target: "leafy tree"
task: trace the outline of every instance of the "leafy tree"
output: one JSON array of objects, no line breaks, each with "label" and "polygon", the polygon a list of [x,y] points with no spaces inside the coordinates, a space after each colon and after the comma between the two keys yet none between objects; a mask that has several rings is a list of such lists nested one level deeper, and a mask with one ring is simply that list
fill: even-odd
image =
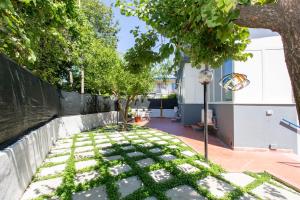
[{"label": "leafy tree", "polygon": [[[243,52],[249,42],[249,36],[248,29],[243,27],[270,29],[279,33],[282,37],[288,71],[290,76],[297,107],[298,114],[300,117],[300,15],[300,7],[299,0],[187,0],[183,1],[173,0],[137,0],[131,1],[117,0],[117,6],[119,6],[124,14],[137,16],[147,24],[153,28],[157,34],[160,34],[169,39],[169,46],[173,46],[175,50],[179,49],[187,54],[195,65],[206,64],[215,67],[219,67],[226,59],[231,59],[244,61],[251,55]],[[176,57],[180,57],[177,52]]]}]

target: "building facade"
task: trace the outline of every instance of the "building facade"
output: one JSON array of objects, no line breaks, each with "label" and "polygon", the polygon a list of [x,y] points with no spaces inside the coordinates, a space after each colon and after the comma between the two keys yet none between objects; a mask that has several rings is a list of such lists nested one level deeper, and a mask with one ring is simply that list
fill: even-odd
[{"label": "building facade", "polygon": [[[241,62],[229,60],[223,64],[220,68],[214,70],[214,80],[209,86],[209,106],[213,113],[218,129],[217,133],[219,138],[234,149],[287,149],[300,154],[300,135],[297,128],[286,123],[288,121],[296,124],[298,120],[294,99],[289,76],[287,71],[282,44],[281,37],[275,33],[265,30],[257,30],[251,30],[251,41],[246,50],[254,56],[246,62]],[[199,83],[198,78],[200,69],[193,68],[193,67],[186,58],[178,75],[178,90],[179,102],[182,119],[182,123],[186,125],[191,125],[201,120],[201,110],[203,107],[203,86]],[[239,73],[246,74],[250,81],[250,85],[243,89],[235,92],[227,91],[220,86],[219,82],[223,76],[234,72]]]}]

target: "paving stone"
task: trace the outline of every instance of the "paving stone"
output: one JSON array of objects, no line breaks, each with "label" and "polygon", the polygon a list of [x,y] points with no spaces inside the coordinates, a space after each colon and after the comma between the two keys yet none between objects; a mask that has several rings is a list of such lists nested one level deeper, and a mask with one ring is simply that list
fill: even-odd
[{"label": "paving stone", "polygon": [[90,167],[97,165],[97,161],[93,159],[91,160],[82,161],[78,162],[75,162],[75,166],[76,170],[80,170],[85,168]]},{"label": "paving stone", "polygon": [[123,137],[120,137],[116,138],[112,138],[112,140],[116,142],[119,141],[125,140],[125,138]]},{"label": "paving stone", "polygon": [[107,195],[105,186],[99,186],[101,187],[97,187],[89,190],[73,194],[72,196],[72,200],[108,200],[108,196]]},{"label": "paving stone", "polygon": [[173,149],[177,149],[179,147],[175,145],[169,145],[171,146],[167,146],[168,148]]},{"label": "paving stone", "polygon": [[146,167],[147,167],[154,164],[155,163],[153,159],[149,158],[145,158],[147,159],[144,159],[136,161],[136,162],[139,166],[143,168]]},{"label": "paving stone", "polygon": [[112,144],[110,143],[104,143],[96,145],[97,147],[101,148],[105,148],[112,147]]},{"label": "paving stone", "polygon": [[140,138],[138,136],[134,135],[129,135],[131,136],[127,136],[127,138],[132,139]]},{"label": "paving stone", "polygon": [[295,192],[290,191],[276,186],[269,183],[264,183],[251,191],[253,192],[253,193],[263,199],[282,200],[300,200],[300,194]]},{"label": "paving stone", "polygon": [[148,150],[152,153],[159,153],[163,151],[159,148],[155,148]]},{"label": "paving stone", "polygon": [[35,182],[29,185],[29,186],[26,190],[21,200],[25,200],[34,199],[42,195],[49,195],[55,192],[56,189],[60,186],[62,182],[62,178],[60,177],[61,178],[57,178],[40,181]]},{"label": "paving stone", "polygon": [[44,159],[46,160],[43,162],[48,163],[56,163],[65,162],[71,157],[68,155],[64,156],[61,156]]},{"label": "paving stone", "polygon": [[185,151],[180,152],[185,156],[190,157],[192,157],[196,155],[194,152],[188,151],[187,150]]},{"label": "paving stone", "polygon": [[55,149],[51,150],[50,154],[52,155],[65,154],[70,154],[71,150],[70,148],[68,149]]},{"label": "paving stone", "polygon": [[177,139],[173,139],[169,141],[176,143],[178,143],[182,141],[178,139]]},{"label": "paving stone", "polygon": [[143,140],[139,139],[141,140],[133,140],[134,143],[143,143],[147,141]]},{"label": "paving stone", "polygon": [[84,146],[82,147],[76,147],[75,149],[75,153],[83,152],[90,151],[91,151],[95,148],[92,146]]},{"label": "paving stone", "polygon": [[121,164],[121,165],[114,166],[109,168],[109,169],[111,175],[116,176],[122,173],[124,173],[132,170],[132,169],[129,165],[125,164]]},{"label": "paving stone", "polygon": [[133,152],[127,153],[127,156],[130,157],[134,157],[141,156],[145,155],[145,154],[141,152],[135,152],[137,151]]},{"label": "paving stone", "polygon": [[177,159],[177,157],[173,155],[169,154],[165,154],[160,156],[159,157],[165,161],[170,161],[176,159]]},{"label": "paving stone", "polygon": [[207,199],[202,196],[195,190],[191,187],[186,185],[182,185],[171,189],[166,192],[166,196],[172,200],[204,200]]},{"label": "paving stone", "polygon": [[96,140],[95,141],[96,145],[97,144],[110,142],[110,140],[108,139],[98,139]]},{"label": "paving stone", "polygon": [[135,147],[131,145],[128,146],[125,146],[120,148],[126,151],[127,150],[131,150],[135,149]]},{"label": "paving stone", "polygon": [[130,144],[130,142],[126,140],[118,142],[118,144],[122,145],[123,144]]},{"label": "paving stone", "polygon": [[163,182],[168,180],[172,178],[173,177],[169,172],[164,169],[158,169],[160,170],[150,171],[148,174],[152,177],[155,182]]},{"label": "paving stone", "polygon": [[160,138],[167,139],[174,139],[172,138],[174,137],[170,136],[166,135],[168,136],[163,136]]},{"label": "paving stone", "polygon": [[238,186],[243,187],[244,187],[249,184],[255,180],[256,179],[252,177],[243,173],[222,173],[223,178],[232,183]]},{"label": "paving stone", "polygon": [[76,138],[77,143],[79,141],[90,141],[90,138],[88,137],[80,137]]},{"label": "paving stone", "polygon": [[78,160],[86,158],[91,158],[95,156],[94,152],[92,151],[88,151],[90,152],[83,152],[75,153],[75,159]]},{"label": "paving stone", "polygon": [[248,194],[245,194],[238,199],[239,200],[256,200],[258,199]]},{"label": "paving stone", "polygon": [[187,163],[179,165],[178,164],[177,168],[185,173],[189,173],[189,174],[191,173],[195,173],[200,171],[199,169]]},{"label": "paving stone", "polygon": [[197,181],[197,183],[198,185],[205,188],[209,191],[215,196],[218,198],[222,198],[226,193],[231,192],[234,188],[229,184],[216,178],[211,176],[207,176],[206,178]]},{"label": "paving stone", "polygon": [[152,137],[152,135],[150,134],[145,135],[147,134],[143,135],[143,137],[148,138],[148,137]]},{"label": "paving stone", "polygon": [[121,198],[123,198],[134,192],[143,186],[143,184],[140,179],[136,176],[131,176],[133,177],[129,177],[116,182],[118,189],[119,193],[121,194]]},{"label": "paving stone", "polygon": [[161,136],[166,135],[163,133],[157,132],[159,133],[155,133],[152,135]]},{"label": "paving stone", "polygon": [[91,171],[82,173],[77,173],[75,176],[75,184],[80,184],[80,183],[82,184],[97,178],[98,176],[99,178],[99,173],[96,171],[95,170]]},{"label": "paving stone", "polygon": [[155,144],[164,145],[169,143],[165,141],[158,141],[154,143],[157,143]]},{"label": "paving stone", "polygon": [[196,163],[199,165],[204,166],[202,167],[209,168],[210,167],[208,163],[198,160],[194,161]]},{"label": "paving stone", "polygon": [[73,139],[69,138],[70,139],[61,139],[57,140],[56,144],[57,143],[58,144],[67,143],[71,143],[72,144],[73,143]]},{"label": "paving stone", "polygon": [[107,148],[109,149],[100,149],[99,152],[100,153],[104,155],[110,154],[116,151],[114,150],[116,149],[110,148],[111,149]]},{"label": "paving stone", "polygon": [[52,148],[53,150],[64,149],[71,148],[71,147],[73,143],[60,143],[62,144],[57,144]]},{"label": "paving stone", "polygon": [[145,144],[140,144],[141,146],[146,147],[150,147],[155,146],[151,143],[143,143]]},{"label": "paving stone", "polygon": [[94,138],[95,140],[99,140],[106,139],[108,138],[104,135],[95,135]]},{"label": "paving stone", "polygon": [[162,140],[160,138],[156,137],[150,137],[152,138],[148,138],[148,140],[153,141],[157,141]]},{"label": "paving stone", "polygon": [[66,166],[66,164],[59,164],[61,165],[56,165],[51,167],[41,168],[40,173],[39,171],[38,176],[43,177],[45,176],[58,174],[63,172]]},{"label": "paving stone", "polygon": [[116,156],[105,157],[104,160],[107,161],[120,160],[124,158],[120,155],[114,155]]},{"label": "paving stone", "polygon": [[119,138],[124,136],[121,134],[112,134],[110,135],[109,136],[109,137],[114,138]]}]

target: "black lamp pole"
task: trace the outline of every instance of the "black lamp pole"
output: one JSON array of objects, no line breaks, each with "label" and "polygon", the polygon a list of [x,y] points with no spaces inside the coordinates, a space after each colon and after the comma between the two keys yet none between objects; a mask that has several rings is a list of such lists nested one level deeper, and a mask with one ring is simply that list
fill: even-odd
[{"label": "black lamp pole", "polygon": [[207,162],[208,158],[208,128],[207,119],[208,105],[208,101],[207,103],[208,96],[207,87],[208,83],[205,83],[203,84],[204,88],[204,136],[205,152],[205,158]]}]

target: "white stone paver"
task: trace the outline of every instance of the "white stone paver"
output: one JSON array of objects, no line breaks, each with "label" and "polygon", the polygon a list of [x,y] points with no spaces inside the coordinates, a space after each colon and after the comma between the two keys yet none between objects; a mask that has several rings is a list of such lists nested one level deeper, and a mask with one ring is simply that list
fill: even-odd
[{"label": "white stone paver", "polygon": [[116,176],[122,173],[124,173],[132,170],[132,169],[129,165],[125,164],[121,164],[121,165],[114,166],[109,168],[109,171],[111,175]]},{"label": "white stone paver", "polygon": [[116,142],[121,141],[126,139],[123,137],[118,137],[116,138],[112,138],[112,140]]},{"label": "white stone paver", "polygon": [[114,150],[116,149],[110,148],[112,149],[100,149],[99,152],[104,155],[110,154],[116,151]]},{"label": "white stone paver", "polygon": [[178,139],[177,139],[173,139],[169,141],[176,143],[178,143],[182,141]]},{"label": "white stone paver", "polygon": [[209,168],[210,167],[208,163],[198,160],[194,161],[194,162],[201,166],[206,167],[204,168]]},{"label": "white stone paver", "polygon": [[175,145],[171,145],[166,147],[168,147],[168,148],[172,149],[176,149],[179,148]]},{"label": "white stone paver", "polygon": [[92,151],[94,147],[92,146],[84,146],[80,147],[76,147],[75,149],[75,153],[81,152]]},{"label": "white stone paver", "polygon": [[194,152],[186,150],[187,151],[183,151],[181,152],[184,156],[191,157],[196,155]]},{"label": "white stone paver", "polygon": [[78,184],[87,182],[97,178],[98,176],[99,178],[99,173],[96,171],[94,170],[92,171],[80,173],[77,173],[75,176],[75,184]]},{"label": "white stone paver", "polygon": [[29,186],[26,190],[21,200],[25,200],[34,199],[42,195],[49,195],[53,193],[61,184],[62,182],[62,178],[60,177],[58,178],[51,179],[40,181],[38,181],[31,184]]},{"label": "white stone paver", "polygon": [[56,163],[65,162],[71,157],[68,155],[64,156],[62,156],[47,158],[45,161],[45,163]]},{"label": "white stone paver", "polygon": [[73,194],[72,199],[73,200],[108,200],[108,196],[107,195],[105,186],[101,186],[99,187],[93,188],[87,191],[85,191]]},{"label": "white stone paver", "polygon": [[154,164],[155,163],[153,159],[149,158],[145,158],[147,159],[144,159],[136,161],[136,162],[139,166],[143,168],[146,167],[147,167]]},{"label": "white stone paver", "polygon": [[76,142],[75,145],[76,147],[83,146],[91,146],[92,144],[92,142],[90,141],[79,141],[81,142]]},{"label": "white stone paver", "polygon": [[177,157],[173,155],[169,154],[165,154],[160,156],[159,157],[165,161],[169,161],[177,159]]},{"label": "white stone paver", "polygon": [[124,158],[120,155],[114,155],[116,156],[105,157],[104,159],[105,161],[109,161],[120,160]]},{"label": "white stone paver", "polygon": [[140,139],[138,140],[134,140],[131,142],[136,143],[143,143],[147,141]]},{"label": "white stone paver", "polygon": [[152,177],[155,182],[163,182],[168,180],[172,178],[172,176],[169,172],[164,169],[158,169],[160,170],[150,171],[148,174]]},{"label": "white stone paver", "polygon": [[159,153],[163,151],[159,148],[155,148],[148,150],[152,153]]},{"label": "white stone paver", "polygon": [[150,137],[152,138],[148,138],[148,140],[153,141],[157,141],[162,140],[160,138],[156,137]]},{"label": "white stone paver", "polygon": [[130,157],[144,156],[145,154],[141,152],[138,152],[134,151],[136,152],[127,153],[127,156]]},{"label": "white stone paver", "polygon": [[110,135],[109,136],[109,137],[114,138],[124,137],[123,136],[122,134],[112,134]]},{"label": "white stone paver", "polygon": [[127,136],[127,138],[132,139],[140,138],[138,136],[134,135],[129,135],[131,136]]},{"label": "white stone paver", "polygon": [[39,173],[38,176],[43,177],[45,176],[58,174],[63,172],[66,166],[66,164],[59,164],[61,165],[56,165],[51,167],[41,168]]},{"label": "white stone paver", "polygon": [[243,173],[222,173],[223,178],[232,183],[238,186],[243,187],[244,187],[254,181],[255,179],[252,177]]},{"label": "white stone paver", "polygon": [[108,138],[104,135],[95,135],[94,138],[96,140],[106,139]]},{"label": "white stone paver", "polygon": [[167,139],[174,139],[172,138],[174,137],[170,136],[166,135],[168,136],[163,136],[160,138]]},{"label": "white stone paver", "polygon": [[234,188],[229,184],[216,178],[211,176],[207,176],[206,178],[197,181],[197,183],[198,185],[205,188],[209,191],[215,196],[218,198],[222,198],[226,193],[231,192]]},{"label": "white stone paver", "polygon": [[86,152],[81,152],[75,153],[75,159],[78,160],[86,158],[91,158],[95,156],[95,155],[93,151],[90,151]]},{"label": "white stone paver", "polygon": [[178,164],[177,168],[185,173],[189,173],[189,174],[191,173],[195,173],[200,171],[199,169],[187,163],[179,165]]},{"label": "white stone paver", "polygon": [[75,162],[75,166],[76,170],[80,170],[85,168],[90,167],[97,165],[97,161],[93,159],[91,160],[82,161],[78,162]]},{"label": "white stone paver", "polygon": [[130,142],[126,140],[118,142],[118,144],[123,145],[121,144],[127,145],[125,144],[130,144]]},{"label": "white stone paver", "polygon": [[108,139],[98,139],[94,141],[96,142],[94,143],[98,144],[110,142],[110,140]]},{"label": "white stone paver", "polygon": [[146,147],[152,147],[154,145],[151,143],[143,143],[145,144],[140,144],[141,146]]},{"label": "white stone paver", "polygon": [[91,139],[88,137],[77,137],[76,139],[77,143],[79,141],[89,141]]},{"label": "white stone paver", "polygon": [[165,145],[169,143],[165,141],[158,141],[154,143],[161,145]]},{"label": "white stone paver", "polygon": [[67,154],[70,154],[71,150],[70,148],[68,149],[52,149],[50,155]]},{"label": "white stone paver", "polygon": [[238,199],[239,200],[256,200],[258,199],[248,194],[245,194]]},{"label": "white stone paver", "polygon": [[100,148],[105,148],[112,147],[112,144],[110,143],[103,143],[95,145]]},{"label": "white stone paver", "polygon": [[191,187],[186,185],[182,185],[171,189],[166,192],[166,196],[172,200],[204,200],[206,199],[202,196],[195,190]]},{"label": "white stone paver", "polygon": [[300,200],[300,194],[295,192],[290,191],[276,186],[272,185],[268,183],[264,183],[251,191],[253,192],[253,193],[263,199],[280,200]]},{"label": "white stone paver", "polygon": [[71,148],[72,144],[73,143],[60,143],[62,144],[57,144],[52,148],[53,150],[62,149]]},{"label": "white stone paver", "polygon": [[140,179],[136,176],[132,176],[121,180],[116,182],[118,189],[118,190],[121,196],[121,198],[123,198],[134,192],[143,186],[143,184]]},{"label": "white stone paver", "polygon": [[128,145],[130,146],[124,146],[120,148],[124,150],[126,151],[129,150],[132,150],[136,148],[132,145]]}]

